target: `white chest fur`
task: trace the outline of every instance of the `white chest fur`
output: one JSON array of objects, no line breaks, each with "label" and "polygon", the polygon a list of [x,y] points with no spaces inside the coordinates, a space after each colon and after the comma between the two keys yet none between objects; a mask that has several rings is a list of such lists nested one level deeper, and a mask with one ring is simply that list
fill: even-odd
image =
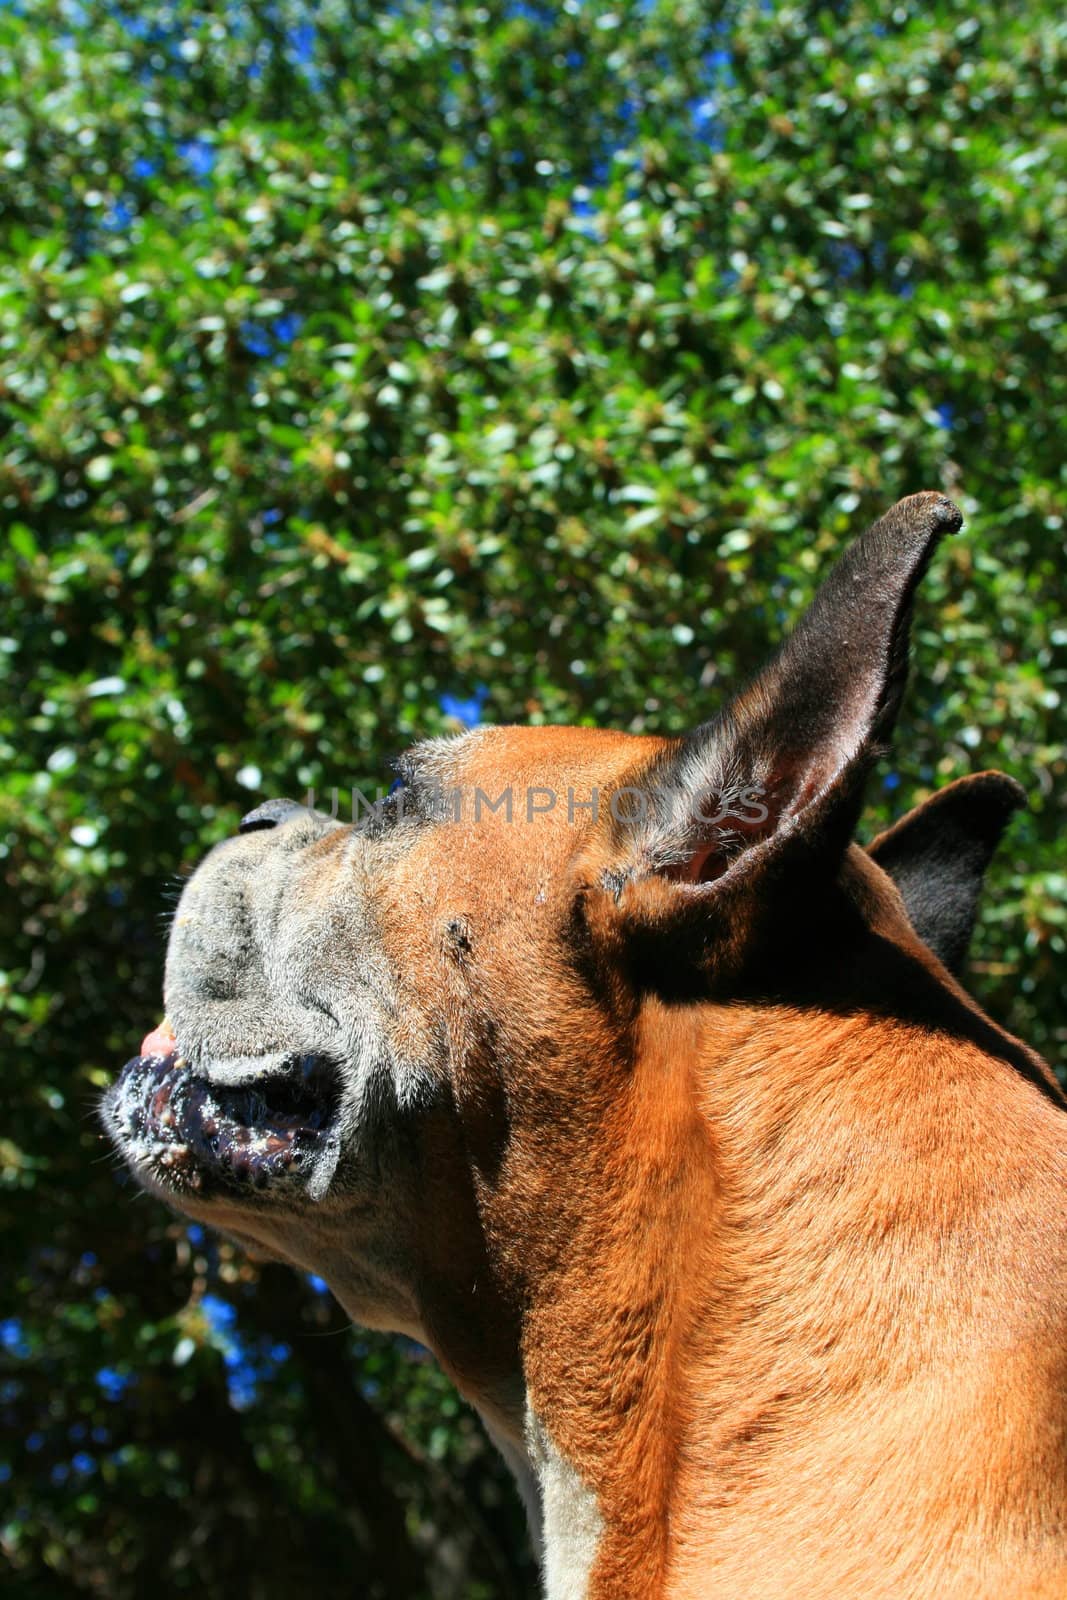
[{"label": "white chest fur", "polygon": [[542,1514],[543,1584],[545,1600],[585,1600],[603,1526],[595,1496],[568,1461],[557,1450],[550,1436],[533,1411],[528,1407],[525,1432],[528,1453],[539,1488]]}]

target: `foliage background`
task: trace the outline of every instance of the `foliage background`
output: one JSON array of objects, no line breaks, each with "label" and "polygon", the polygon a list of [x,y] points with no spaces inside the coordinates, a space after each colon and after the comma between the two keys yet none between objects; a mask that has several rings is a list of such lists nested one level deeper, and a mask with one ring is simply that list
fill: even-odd
[{"label": "foliage background", "polygon": [[972,976],[993,1014],[1064,1062],[1065,826],[1064,406],[1065,34],[1061,6],[938,3],[431,3],[4,0],[0,7],[0,586],[0,844],[5,1113],[0,1145],[5,1252],[0,1349],[2,1548],[19,1596],[281,1595],[516,1597],[533,1583],[513,1494],[470,1418],[429,1363],[390,1341],[347,1331],[322,1284],[254,1265],[134,1195],[106,1157],[92,1110],[99,1090],[158,1015],[165,890],[260,797],[384,779],[388,756],[414,738],[474,720],[586,721],[674,731],[703,716],[781,633],[845,539],[902,492],[944,485],[969,518],[924,585],[916,671],[894,763],[871,796],[870,830],[951,776],[995,763],[1022,779],[1032,799],[995,869]]}]

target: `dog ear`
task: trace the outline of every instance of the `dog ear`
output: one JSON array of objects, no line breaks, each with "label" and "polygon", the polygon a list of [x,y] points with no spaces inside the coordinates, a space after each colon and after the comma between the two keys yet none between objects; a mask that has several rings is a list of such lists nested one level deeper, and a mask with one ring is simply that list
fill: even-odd
[{"label": "dog ear", "polygon": [[[961,527],[960,511],[941,494],[927,492],[900,501],[845,551],[790,637],[755,680],[716,717],[673,746],[612,807],[618,825],[611,846],[614,865],[601,878],[646,926],[671,919],[686,904],[735,942],[749,903],[768,909],[774,885],[788,875],[791,898],[804,892],[798,874],[808,874],[813,887],[829,871],[834,877],[859,815],[865,777],[893,727],[905,687],[912,598],[940,537]],[[761,894],[751,893],[758,875]]]},{"label": "dog ear", "polygon": [[959,975],[966,957],[975,922],[985,871],[1014,812],[1026,803],[1022,787],[1004,773],[989,771],[961,778],[921,803],[873,841],[867,852],[896,883],[915,931],[951,972]]}]

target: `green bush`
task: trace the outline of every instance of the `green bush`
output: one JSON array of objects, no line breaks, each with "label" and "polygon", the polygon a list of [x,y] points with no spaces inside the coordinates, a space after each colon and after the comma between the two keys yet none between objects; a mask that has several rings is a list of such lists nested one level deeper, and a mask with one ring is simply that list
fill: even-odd
[{"label": "green bush", "polygon": [[893,760],[872,792],[869,831],[950,777],[995,763],[1021,779],[1032,799],[995,869],[972,976],[991,1011],[1059,1062],[1067,1055],[1062,979],[1066,933],[1064,559],[1065,29],[1058,6],[930,3],[806,5],[309,0],[261,5],[10,0],[0,6],[0,473],[2,986],[8,1107],[0,1144],[9,1257],[0,1396],[10,1454],[3,1547],[23,1595],[250,1594],[505,1596],[529,1591],[517,1506],[472,1422],[434,1369],[381,1338],[311,1336],[339,1325],[326,1297],[277,1268],[259,1269],[132,1195],[107,1160],[92,1111],[97,1092],[158,1016],[165,890],[260,797],[386,781],[390,754],[461,719],[575,721],[674,731],[702,718],[781,634],[847,537],[903,492],[943,485],[964,506],[968,528],[941,553],[920,602],[914,682]]}]

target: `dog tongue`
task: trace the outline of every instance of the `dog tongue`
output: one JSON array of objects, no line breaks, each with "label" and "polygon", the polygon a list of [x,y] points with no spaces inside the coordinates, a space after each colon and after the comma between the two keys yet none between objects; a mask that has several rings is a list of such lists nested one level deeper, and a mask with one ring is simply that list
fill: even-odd
[{"label": "dog tongue", "polygon": [[177,1042],[169,1020],[165,1017],[160,1024],[145,1037],[141,1045],[140,1053],[142,1057],[154,1056],[165,1057],[175,1052]]}]

